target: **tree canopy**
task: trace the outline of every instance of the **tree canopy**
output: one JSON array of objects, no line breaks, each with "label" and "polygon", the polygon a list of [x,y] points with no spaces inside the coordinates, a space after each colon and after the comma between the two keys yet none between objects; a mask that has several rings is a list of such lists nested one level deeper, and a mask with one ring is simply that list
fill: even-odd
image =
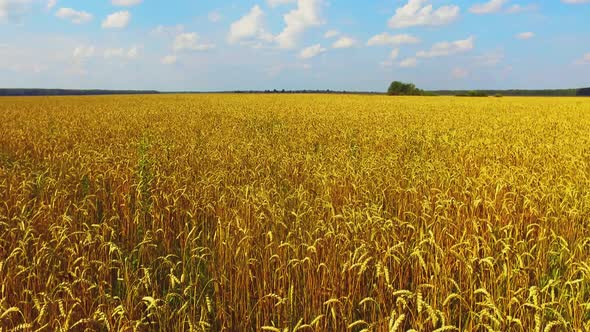
[{"label": "tree canopy", "polygon": [[27,88],[23,89],[17,88],[15,89],[0,89],[0,96],[65,96],[69,95],[73,96],[84,95],[109,95],[132,94],[158,94],[158,91],[150,90],[102,90],[94,89],[90,90],[72,89],[43,89]]},{"label": "tree canopy", "polygon": [[424,95],[424,91],[420,89],[416,88],[415,84],[409,83],[405,83],[397,81],[393,81],[390,85],[388,89],[387,94],[392,96],[397,95]]}]

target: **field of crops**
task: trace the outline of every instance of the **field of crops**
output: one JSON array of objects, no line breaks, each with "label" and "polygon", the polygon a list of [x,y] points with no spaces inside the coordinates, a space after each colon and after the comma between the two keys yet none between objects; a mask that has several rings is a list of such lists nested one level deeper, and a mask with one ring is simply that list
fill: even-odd
[{"label": "field of crops", "polygon": [[164,95],[148,96],[1,98],[0,108],[0,331],[351,331],[590,331],[590,99],[573,98],[488,98],[285,95]]}]

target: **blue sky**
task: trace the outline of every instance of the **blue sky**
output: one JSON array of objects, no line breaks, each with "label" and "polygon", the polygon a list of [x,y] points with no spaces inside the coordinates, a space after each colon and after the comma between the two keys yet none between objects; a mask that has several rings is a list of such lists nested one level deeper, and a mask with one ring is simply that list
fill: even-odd
[{"label": "blue sky", "polygon": [[210,91],[244,89],[317,89],[383,91],[391,80],[410,81],[425,89],[558,88],[590,86],[590,0],[371,0],[218,0],[214,1],[196,0],[0,0],[0,87],[141,89]]}]

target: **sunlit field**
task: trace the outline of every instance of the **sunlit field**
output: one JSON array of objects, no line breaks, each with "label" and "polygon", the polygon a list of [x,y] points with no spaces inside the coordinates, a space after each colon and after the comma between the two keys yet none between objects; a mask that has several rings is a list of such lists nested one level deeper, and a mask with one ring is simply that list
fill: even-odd
[{"label": "sunlit field", "polygon": [[136,96],[1,98],[0,106],[0,331],[539,331],[590,331],[590,98],[488,98],[286,95],[156,95]]}]

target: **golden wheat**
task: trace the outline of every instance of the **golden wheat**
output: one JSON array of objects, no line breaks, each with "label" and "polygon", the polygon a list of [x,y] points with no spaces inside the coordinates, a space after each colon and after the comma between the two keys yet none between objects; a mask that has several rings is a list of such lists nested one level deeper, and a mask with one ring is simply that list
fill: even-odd
[{"label": "golden wheat", "polygon": [[480,331],[585,331],[590,322],[590,100],[577,98],[487,98],[272,95],[165,95],[151,96],[1,98],[0,107],[0,330],[193,331]]}]

